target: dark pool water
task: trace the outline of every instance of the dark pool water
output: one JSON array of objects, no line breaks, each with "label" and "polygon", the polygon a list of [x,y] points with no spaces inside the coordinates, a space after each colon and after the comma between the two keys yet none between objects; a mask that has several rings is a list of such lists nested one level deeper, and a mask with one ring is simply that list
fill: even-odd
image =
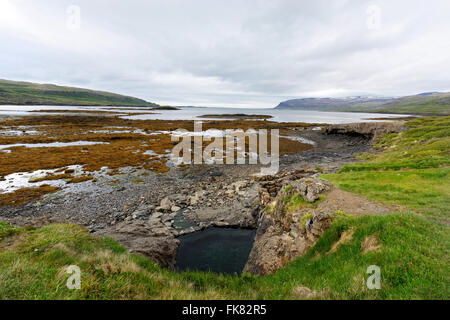
[{"label": "dark pool water", "polygon": [[220,273],[237,274],[241,273],[246,263],[253,244],[256,230],[211,227],[203,230],[184,235],[179,237],[180,243],[177,254],[175,268],[180,271],[190,270],[209,271]]}]

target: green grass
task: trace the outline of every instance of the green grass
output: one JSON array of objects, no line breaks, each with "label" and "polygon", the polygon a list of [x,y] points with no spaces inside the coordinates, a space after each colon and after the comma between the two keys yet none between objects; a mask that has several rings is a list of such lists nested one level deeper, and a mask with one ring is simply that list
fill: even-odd
[{"label": "green grass", "polygon": [[[376,145],[377,153],[361,155],[365,162],[347,166],[337,173],[323,176],[343,188],[377,200],[404,206],[403,212],[379,216],[372,215],[352,217],[340,211],[331,226],[305,255],[296,259],[275,274],[263,277],[247,274],[236,276],[197,272],[177,273],[160,267],[145,257],[129,253],[114,240],[93,238],[83,227],[69,224],[52,225],[39,229],[15,228],[0,222],[0,299],[297,299],[296,287],[305,286],[315,291],[315,299],[449,299],[450,261],[449,257],[450,235],[448,223],[449,193],[449,168],[447,164],[449,147],[448,118],[421,118],[408,123],[412,130],[384,137]],[[64,272],[69,265],[78,265],[82,272],[82,290],[68,290],[65,284],[69,275]],[[378,265],[381,271],[381,290],[369,290],[365,284],[368,277],[367,268],[371,265]],[[283,199],[291,211],[308,204],[294,194]],[[334,251],[330,251],[345,232],[351,230],[353,236]],[[367,239],[376,239],[377,250],[363,253],[364,244]]]},{"label": "green grass", "polygon": [[387,104],[386,106],[381,106],[371,107],[367,105],[362,105],[342,108],[339,110],[334,110],[332,109],[328,111],[364,112],[374,113],[386,113],[409,114],[434,115],[446,115],[450,114],[450,98],[446,103],[436,103],[432,102],[420,103],[412,103],[404,105],[395,101],[391,104]]},{"label": "green grass", "polygon": [[381,112],[395,113],[406,114],[424,114],[437,115],[442,114],[442,115],[450,113],[450,103],[445,105],[438,104],[432,103],[426,103],[428,104],[418,105],[420,104],[414,105],[396,106],[384,107],[378,108],[372,111]]},{"label": "green grass", "polygon": [[[124,248],[109,238],[99,239],[92,237],[84,228],[69,224],[52,225],[36,230],[16,229],[7,236],[2,232],[0,251],[0,299],[296,299],[295,287],[307,286],[316,292],[315,299],[449,299],[448,283],[449,265],[447,254],[449,239],[446,228],[411,214],[395,214],[386,216],[344,217],[337,219],[307,254],[295,260],[273,275],[262,277],[247,274],[235,276],[196,272],[176,273],[162,268],[142,256],[127,253]],[[65,271],[69,265],[78,265],[82,271],[81,290],[69,290],[65,285],[69,275]],[[365,272],[370,264],[381,267],[381,290],[370,290],[366,288],[365,282],[369,275]],[[362,243],[367,236],[375,236],[381,248],[373,252],[362,254]],[[344,231],[350,229],[354,231],[353,238],[340,246],[336,252],[329,254],[330,249]],[[3,223],[2,229],[9,228]]]},{"label": "green grass", "polygon": [[304,215],[303,215],[299,222],[299,226],[304,230],[306,229],[306,224],[308,220],[312,217],[312,213],[308,213]]},{"label": "green grass", "polygon": [[435,168],[431,169],[415,169],[388,171],[366,171],[346,172],[330,175],[324,175],[323,178],[328,179],[334,184],[345,190],[363,195],[371,199],[408,207],[415,210],[418,213],[436,220],[449,222],[450,194],[450,168]]},{"label": "green grass", "polygon": [[157,106],[156,104],[148,102],[144,100],[136,98],[107,92],[90,90],[71,87],[58,86],[49,84],[38,84],[27,82],[20,82],[5,80],[0,80],[0,104],[27,105],[96,105],[135,106]]},{"label": "green grass", "polygon": [[[366,216],[358,218],[342,218],[337,220],[306,255],[296,260],[273,276],[261,279],[265,284],[267,289],[272,283],[275,287],[272,292],[267,292],[265,297],[274,298],[285,298],[290,297],[287,286],[292,288],[297,285],[304,285],[322,293],[324,298],[341,299],[421,299],[426,298],[447,299],[449,295],[448,281],[449,269],[448,259],[442,260],[446,253],[450,243],[446,228],[413,215],[404,215],[394,214],[386,216]],[[382,284],[381,290],[368,290],[365,285],[366,273],[368,265],[376,265],[381,268]],[[366,237],[371,235],[376,236],[381,247],[378,251],[361,254],[361,244]],[[345,244],[341,245],[335,253],[327,254],[344,230],[354,229],[354,234],[352,240]]]},{"label": "green grass", "polygon": [[291,213],[298,210],[302,207],[307,206],[313,206],[313,204],[304,200],[302,196],[299,194],[293,194],[284,197],[280,200],[284,202],[283,212],[284,214],[289,213]]},{"label": "green grass", "polygon": [[0,221],[0,239],[4,238],[8,236],[10,236],[16,233],[17,233],[18,228],[14,228],[9,225],[5,223]]},{"label": "green grass", "polygon": [[450,193],[450,116],[448,117],[427,117],[414,120],[406,123],[411,129],[405,132],[387,135],[380,139],[375,146],[377,153],[360,155],[360,158],[367,160],[362,163],[346,165],[337,174],[327,174],[322,176],[343,189],[363,195],[371,199],[392,203],[408,207],[417,213],[438,221],[449,223]]}]

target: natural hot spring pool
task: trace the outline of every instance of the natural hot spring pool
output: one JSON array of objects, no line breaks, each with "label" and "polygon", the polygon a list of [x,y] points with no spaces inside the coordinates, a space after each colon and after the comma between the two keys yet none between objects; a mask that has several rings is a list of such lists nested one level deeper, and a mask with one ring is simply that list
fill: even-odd
[{"label": "natural hot spring pool", "polygon": [[212,227],[203,230],[184,235],[179,237],[180,243],[177,254],[175,268],[180,271],[188,270],[209,271],[220,273],[237,274],[241,273],[246,263],[253,244],[256,230]]}]

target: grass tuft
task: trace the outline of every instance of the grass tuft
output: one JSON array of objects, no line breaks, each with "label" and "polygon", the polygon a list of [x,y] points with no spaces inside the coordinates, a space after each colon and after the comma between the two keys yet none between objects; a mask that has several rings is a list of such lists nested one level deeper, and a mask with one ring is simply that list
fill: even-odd
[{"label": "grass tuft", "polygon": [[[4,223],[0,224],[1,243],[7,241],[14,244],[0,249],[0,299],[296,299],[295,287],[306,286],[317,293],[315,298],[351,299],[449,299],[448,281],[449,267],[447,249],[450,244],[446,227],[411,214],[393,214],[384,216],[344,217],[337,219],[312,248],[303,256],[293,261],[273,275],[262,277],[246,274],[236,276],[199,272],[178,273],[160,267],[143,256],[128,253],[123,247],[110,238],[99,239],[91,236],[85,228],[70,224],[51,225],[37,230],[15,229]],[[382,290],[368,290],[365,284],[368,277],[367,268],[372,264],[381,268]],[[81,290],[70,290],[65,286],[69,276],[65,269],[70,265],[78,265],[81,270]],[[363,253],[362,244],[371,235],[376,235],[379,249]],[[351,239],[340,244],[333,253],[329,251],[348,229],[354,231]]]}]

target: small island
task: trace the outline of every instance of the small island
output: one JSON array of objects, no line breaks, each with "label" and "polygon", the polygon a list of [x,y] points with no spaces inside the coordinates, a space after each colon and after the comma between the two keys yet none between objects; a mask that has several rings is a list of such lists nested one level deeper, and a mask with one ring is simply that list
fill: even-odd
[{"label": "small island", "polygon": [[158,107],[154,107],[149,110],[180,110],[179,108],[171,106],[156,106]]},{"label": "small island", "polygon": [[229,119],[246,120],[251,119],[255,120],[259,120],[264,119],[264,120],[269,119],[274,117],[270,115],[251,115],[239,113],[237,114],[208,114],[197,116],[199,118],[206,118],[225,119]]}]

